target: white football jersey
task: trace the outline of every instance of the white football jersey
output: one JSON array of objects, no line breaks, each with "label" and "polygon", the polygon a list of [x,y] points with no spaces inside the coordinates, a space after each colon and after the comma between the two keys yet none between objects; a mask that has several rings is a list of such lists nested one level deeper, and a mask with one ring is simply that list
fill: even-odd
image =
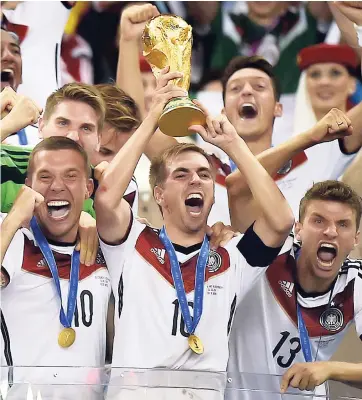
[{"label": "white football jersey", "polygon": [[[280,386],[279,378],[268,376],[250,377],[244,376],[242,380],[239,372],[248,373],[278,375],[283,375],[292,364],[305,361],[302,349],[297,325],[296,294],[301,308],[304,321],[309,334],[313,360],[323,361],[329,359],[333,355],[352,321],[355,321],[357,331],[362,341],[362,261],[347,259],[341,268],[333,290],[323,294],[305,294],[294,282],[294,273],[296,265],[293,253],[280,257],[269,266],[266,272],[244,299],[241,305],[237,308],[230,337],[230,355],[228,369],[234,380],[234,384],[258,390],[268,390],[278,393]],[[282,400],[281,395],[262,394],[253,393],[252,400]],[[239,392],[229,397],[233,399],[242,400],[252,399],[245,393]],[[303,395],[295,397],[302,399]]]},{"label": "white football jersey", "polygon": [[[225,371],[228,358],[228,336],[235,308],[265,270],[262,266],[268,265],[266,258],[274,259],[278,250],[264,246],[251,227],[243,237],[237,237],[230,241],[226,247],[210,252],[206,273],[202,316],[195,333],[203,343],[205,350],[202,355],[194,354],[188,347],[187,334],[173,283],[168,256],[156,230],[133,220],[127,239],[123,244],[115,246],[108,245],[101,241],[101,246],[111,277],[113,292],[115,296],[115,336],[113,352],[113,367],[160,368]],[[176,254],[181,264],[181,269],[187,298],[191,314],[193,309],[195,268],[201,244],[185,248],[175,245]],[[252,261],[247,262],[245,253],[255,248]],[[249,263],[257,266],[253,268]]]},{"label": "white football jersey", "polygon": [[[60,301],[50,270],[30,231],[26,229],[17,231],[7,251],[2,265],[10,280],[9,284],[1,290],[1,306],[2,366],[56,366],[39,372],[35,368],[31,373],[14,368],[14,376],[8,378],[16,382],[23,381],[53,384],[71,382],[88,382],[87,371],[71,368],[57,370],[57,366],[103,367],[105,363],[106,337],[106,323],[111,286],[110,279],[103,256],[99,252],[95,264],[91,266],[80,265],[79,279],[76,308],[72,323],[77,336],[74,344],[68,348],[61,348],[58,343],[58,336],[63,328],[59,321]],[[50,245],[58,267],[62,295],[63,307],[66,311],[68,295],[71,254],[75,246]],[[56,393],[60,399],[80,398],[75,386]],[[26,398],[19,395],[20,388],[15,385],[10,389],[7,399]],[[42,399],[50,399],[54,393],[46,393],[42,388]],[[89,398],[99,399],[98,395],[86,388]]]}]

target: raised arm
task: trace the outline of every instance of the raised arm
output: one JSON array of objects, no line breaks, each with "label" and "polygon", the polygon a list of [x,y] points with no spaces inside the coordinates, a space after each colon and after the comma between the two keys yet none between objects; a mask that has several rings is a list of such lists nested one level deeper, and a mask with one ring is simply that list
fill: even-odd
[{"label": "raised arm", "polygon": [[[257,156],[257,159],[271,177],[290,160],[296,155],[310,147],[323,142],[339,139],[352,134],[351,121],[339,110],[333,109],[311,129],[305,132],[291,138],[285,142],[275,147],[268,149]],[[243,233],[257,217],[260,212],[260,208],[251,191],[243,171],[236,170],[226,178],[226,183],[228,192],[229,204],[232,225],[234,228],[239,227]],[[336,123],[342,121],[342,126]]]},{"label": "raised arm", "polygon": [[[146,145],[154,133],[160,116],[166,103],[174,97],[182,97],[186,96],[185,91],[173,85],[169,84],[165,86],[158,86],[153,101],[150,112],[136,131],[117,154],[116,156],[102,174],[96,194],[94,204],[97,217],[97,228],[101,238],[105,241],[111,244],[116,244],[121,242],[125,237],[130,222],[131,212],[128,203],[122,198],[132,177],[140,157],[144,151]],[[165,69],[161,74],[162,77],[167,74]]]},{"label": "raised arm", "polygon": [[362,26],[362,2],[358,1],[341,1],[339,2],[327,2],[330,8],[334,18],[342,34],[348,45],[355,49],[355,50],[362,58],[362,46],[358,44],[358,39],[356,31],[354,25]]},{"label": "raised arm", "polygon": [[[144,28],[148,20],[159,14],[157,8],[150,4],[143,4],[141,5],[133,5],[125,9],[122,14],[120,24],[120,31],[119,54],[117,70],[117,85],[135,100],[140,110],[143,119],[146,115],[146,111],[144,97],[144,91],[139,61],[141,38]],[[164,135],[158,128],[145,147],[145,155],[150,159],[155,157],[167,148],[177,143],[176,139]],[[169,80],[182,76],[178,73],[174,72],[162,77],[162,81],[157,82],[161,85],[165,86]]]},{"label": "raised arm", "polygon": [[[256,217],[253,229],[266,246],[273,247],[278,247],[282,245],[293,227],[294,219],[292,211],[287,202],[270,176],[261,165],[251,152],[242,138],[238,136],[234,128],[224,114],[216,118],[212,119],[208,116],[206,128],[198,125],[190,128],[200,134],[204,140],[221,148],[234,161],[238,168],[243,174],[255,201],[259,205],[260,212]],[[236,225],[235,229],[240,229]],[[278,209],[278,213],[274,212]]]},{"label": "raised arm", "polygon": [[117,69],[117,85],[135,100],[140,110],[142,118],[146,117],[146,112],[144,98],[144,93],[140,68],[139,62],[141,39],[146,22],[155,16],[160,15],[155,5],[148,4],[132,5],[124,9],[121,16],[120,23],[120,30],[119,53]]}]

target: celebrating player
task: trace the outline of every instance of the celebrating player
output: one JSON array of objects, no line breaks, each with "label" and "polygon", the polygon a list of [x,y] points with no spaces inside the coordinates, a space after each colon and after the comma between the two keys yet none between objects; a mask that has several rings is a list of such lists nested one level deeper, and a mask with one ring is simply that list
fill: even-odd
[{"label": "celebrating player", "polygon": [[[353,135],[339,136],[340,141],[329,139],[319,146],[320,141],[303,142],[299,136],[293,143],[293,147],[271,147],[274,119],[282,116],[282,106],[279,102],[279,86],[271,65],[265,60],[259,57],[237,57],[231,61],[223,76],[224,113],[251,150],[258,158],[268,171],[279,163],[280,151],[286,159],[272,175],[297,216],[300,201],[307,189],[316,181],[338,178],[353,159],[359,147],[362,128],[362,103],[349,111],[347,115],[354,127]],[[117,84],[135,99],[144,117],[145,103],[139,61],[139,42],[145,25],[148,20],[158,14],[156,7],[148,4],[130,6],[122,14],[120,26],[119,58],[117,76]],[[236,168],[226,155],[220,156],[219,151],[211,157],[217,171],[217,177],[215,187],[215,203],[208,218],[210,224],[220,220],[229,225],[230,221],[244,231],[255,218],[255,210],[250,206],[247,214],[248,218],[243,221],[238,216],[241,209],[238,203],[238,172],[230,173]],[[160,152],[176,143],[175,139],[164,135],[159,131],[153,136],[153,142],[157,144],[156,149]],[[263,163],[261,155],[265,151],[278,151],[276,156],[270,153],[270,162]],[[177,72],[173,71],[169,73],[174,78],[179,78]],[[353,64],[352,56],[348,63]]]},{"label": "celebrating player", "polygon": [[[228,370],[232,372],[240,371],[250,373],[283,375],[287,369],[296,363],[328,360],[334,353],[352,321],[355,322],[358,334],[362,339],[362,261],[349,259],[348,255],[360,239],[358,229],[361,217],[361,202],[357,194],[345,184],[337,181],[325,181],[316,184],[305,194],[300,205],[300,217],[295,227],[296,237],[301,245],[295,247],[295,257],[291,254],[271,265],[266,273],[244,300],[243,306],[237,309],[230,339],[230,356]],[[253,399],[279,399],[281,396],[267,394],[267,396],[253,394]],[[258,389],[257,383],[245,380],[237,383]],[[264,343],[254,352],[256,343]],[[308,386],[301,383],[299,387],[304,390]],[[246,394],[236,399],[249,399]],[[274,390],[278,389],[279,383],[275,382]],[[292,376],[294,368],[291,373],[287,373],[287,378]],[[285,381],[282,388],[286,389]]]},{"label": "celebrating player", "polygon": [[[258,154],[258,158],[266,169],[274,178],[278,186],[288,201],[297,217],[300,200],[313,183],[329,179],[338,179],[346,168],[352,161],[361,146],[362,140],[362,102],[341,116],[335,123],[339,126],[341,134],[344,129],[345,135],[334,136],[321,135],[320,140],[305,141],[306,135],[299,134],[295,136],[292,147],[281,145],[271,148],[274,118],[281,116],[281,105],[278,101],[278,84],[274,76],[272,68],[266,61],[258,57],[237,57],[231,61],[225,72],[223,80],[225,113],[240,135],[244,138],[254,154]],[[240,213],[238,190],[238,180],[241,176],[240,172],[236,171],[226,178],[232,222],[237,218],[237,225],[242,220],[237,217]],[[246,215],[253,220],[257,212],[251,207]],[[333,58],[334,53],[327,49],[324,56],[328,59]],[[278,157],[285,157],[284,163],[280,165]],[[313,123],[305,133],[313,129]],[[351,124],[354,131],[348,129]],[[274,165],[278,165],[278,169],[274,170]]]},{"label": "celebrating player", "polygon": [[[231,240],[226,247],[209,253],[208,239],[205,235],[207,218],[214,200],[214,175],[208,156],[197,146],[189,144],[179,144],[167,150],[152,162],[150,180],[155,199],[161,209],[165,226],[159,231],[150,228],[135,220],[127,203],[121,199],[141,154],[155,130],[160,115],[166,102],[172,98],[187,95],[183,90],[166,82],[165,86],[159,85],[150,112],[138,129],[126,143],[103,174],[95,198],[98,231],[102,240],[101,246],[111,275],[113,290],[116,294],[116,318],[113,366],[147,368],[161,367],[225,371],[228,356],[228,335],[235,308],[265,268],[277,255],[289,232],[293,221],[292,214],[283,197],[272,180],[252,155],[245,144],[225,117],[208,122],[208,127],[193,126],[207,140],[220,146],[234,158],[239,168],[245,172],[252,191],[264,212],[247,231],[245,235]],[[140,336],[146,323],[147,329],[147,339]],[[166,68],[161,75],[167,73]]]},{"label": "celebrating player", "polygon": [[[1,225],[2,289],[1,319],[5,360],[1,365],[16,366],[64,366],[100,367],[104,365],[106,346],[106,324],[109,298],[111,290],[109,275],[103,257],[98,255],[95,263],[87,267],[79,262],[79,253],[74,249],[78,231],[78,224],[84,200],[89,197],[93,189],[93,183],[90,177],[90,169],[85,151],[75,142],[65,137],[53,137],[44,140],[34,148],[29,163],[27,183],[20,191],[14,205]],[[61,369],[51,369],[52,380],[39,370],[39,377],[34,370],[21,376],[17,375],[15,379],[33,382],[42,379],[42,383],[64,383],[68,381],[84,383],[86,379],[85,370]],[[81,390],[73,386],[56,392],[59,398],[80,398]],[[15,386],[10,391],[7,398],[21,399],[20,389]],[[87,391],[87,398],[99,399],[100,394]],[[30,229],[20,229],[30,222]]]}]

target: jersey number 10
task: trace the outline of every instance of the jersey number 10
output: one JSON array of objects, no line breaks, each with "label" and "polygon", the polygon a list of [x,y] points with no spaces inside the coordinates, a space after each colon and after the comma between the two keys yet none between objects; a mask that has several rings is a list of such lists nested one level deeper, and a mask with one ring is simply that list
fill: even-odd
[{"label": "jersey number 10", "polygon": [[[185,330],[185,324],[183,316],[181,315],[179,302],[177,298],[172,304],[174,305],[173,323],[172,326],[172,336],[176,336],[178,329],[178,322],[180,318],[180,323],[179,327],[180,331],[180,334],[185,337],[188,337],[189,335]],[[194,303],[190,301],[188,304],[191,309],[193,309]]]},{"label": "jersey number 10", "polygon": [[[81,315],[81,319],[82,323],[85,327],[90,327],[92,323],[93,317],[93,297],[92,293],[88,290],[83,290],[80,294]],[[79,313],[77,303],[76,305],[74,317],[74,325],[75,327],[79,327]]]}]

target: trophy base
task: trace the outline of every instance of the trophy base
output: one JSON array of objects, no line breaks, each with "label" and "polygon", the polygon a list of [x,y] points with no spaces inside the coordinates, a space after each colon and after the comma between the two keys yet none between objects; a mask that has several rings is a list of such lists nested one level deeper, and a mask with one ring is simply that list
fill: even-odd
[{"label": "trophy base", "polygon": [[181,137],[194,134],[187,129],[193,125],[205,125],[206,121],[206,116],[202,110],[198,107],[188,98],[176,98],[169,101],[166,106],[159,120],[159,128],[166,135],[174,137]]}]

